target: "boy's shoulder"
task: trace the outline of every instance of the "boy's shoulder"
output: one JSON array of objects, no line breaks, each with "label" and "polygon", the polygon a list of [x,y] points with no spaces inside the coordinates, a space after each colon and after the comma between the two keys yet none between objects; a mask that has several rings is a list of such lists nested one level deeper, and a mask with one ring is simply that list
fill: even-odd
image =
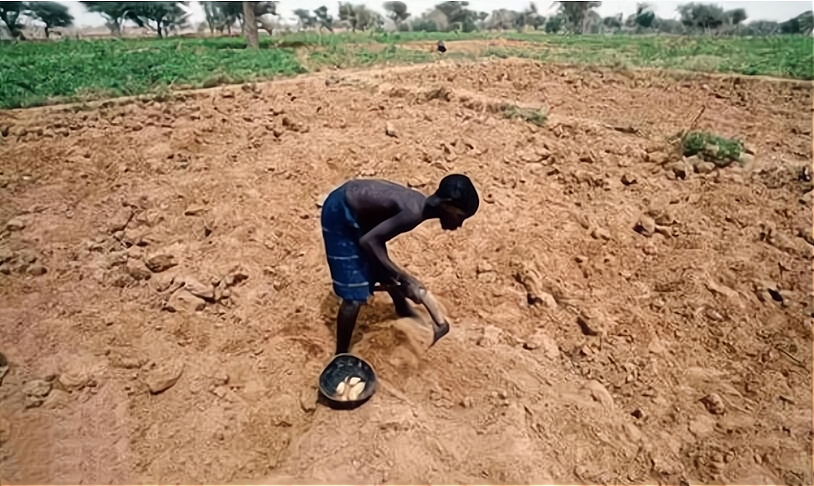
[{"label": "boy's shoulder", "polygon": [[381,179],[354,179],[345,183],[345,191],[361,210],[363,206],[376,206],[381,205],[390,206],[395,203],[405,209],[410,209],[419,211],[426,196],[411,188],[394,182]]}]

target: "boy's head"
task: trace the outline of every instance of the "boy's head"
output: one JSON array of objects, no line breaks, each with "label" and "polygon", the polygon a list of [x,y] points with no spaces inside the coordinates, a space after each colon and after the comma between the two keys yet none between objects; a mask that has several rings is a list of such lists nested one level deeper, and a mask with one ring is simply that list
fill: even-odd
[{"label": "boy's head", "polygon": [[479,205],[479,196],[472,182],[467,176],[460,174],[450,174],[442,179],[438,188],[431,198],[431,205],[437,210],[442,228],[446,230],[454,230],[460,227],[466,219],[472,216],[477,212]]}]

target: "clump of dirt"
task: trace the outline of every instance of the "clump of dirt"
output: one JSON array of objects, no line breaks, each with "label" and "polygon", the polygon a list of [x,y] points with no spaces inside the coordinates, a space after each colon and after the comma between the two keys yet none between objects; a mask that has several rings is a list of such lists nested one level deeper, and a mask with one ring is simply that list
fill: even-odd
[{"label": "clump of dirt", "polygon": [[[0,385],[0,483],[218,482],[265,483],[282,481],[432,483],[535,482],[808,484],[812,483],[811,176],[812,139],[809,114],[812,90],[763,80],[738,82],[736,104],[730,80],[720,77],[681,78],[650,72],[618,72],[508,61],[410,67],[343,74],[342,83],[315,76],[248,87],[193,92],[164,101],[138,100],[74,109],[59,107],[15,112],[0,145],[0,323],[0,344],[10,366]],[[481,210],[457,232],[445,233],[432,221],[393,241],[389,252],[441,299],[452,325],[451,333],[429,350],[431,332],[426,322],[397,318],[387,297],[378,296],[362,311],[353,349],[374,365],[382,386],[367,405],[345,414],[317,404],[317,377],[333,352],[336,311],[319,228],[319,203],[328,190],[350,177],[380,177],[429,192],[450,171],[469,174],[481,192]],[[709,106],[694,129],[748,142],[753,163],[709,170],[671,151],[667,138],[686,127],[701,105]],[[507,103],[520,107],[548,106],[546,124],[518,123],[489,108]]]}]

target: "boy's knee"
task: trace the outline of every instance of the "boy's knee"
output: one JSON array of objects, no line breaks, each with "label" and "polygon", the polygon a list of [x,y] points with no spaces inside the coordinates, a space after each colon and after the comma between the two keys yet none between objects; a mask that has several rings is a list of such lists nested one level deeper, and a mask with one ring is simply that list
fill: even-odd
[{"label": "boy's knee", "polygon": [[355,312],[359,310],[364,303],[356,301],[348,300],[343,299],[340,305],[340,313],[348,313]]}]

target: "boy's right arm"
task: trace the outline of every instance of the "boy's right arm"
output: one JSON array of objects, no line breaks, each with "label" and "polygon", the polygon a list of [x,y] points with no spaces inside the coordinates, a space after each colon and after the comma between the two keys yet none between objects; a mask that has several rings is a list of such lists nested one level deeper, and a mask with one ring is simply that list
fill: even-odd
[{"label": "boy's right arm", "polygon": [[406,211],[402,211],[393,217],[384,221],[365,234],[360,240],[360,246],[371,256],[380,262],[382,266],[394,280],[407,285],[422,287],[418,281],[396,265],[390,260],[385,247],[386,242],[393,238],[414,228],[417,224],[417,219],[410,213]]}]

